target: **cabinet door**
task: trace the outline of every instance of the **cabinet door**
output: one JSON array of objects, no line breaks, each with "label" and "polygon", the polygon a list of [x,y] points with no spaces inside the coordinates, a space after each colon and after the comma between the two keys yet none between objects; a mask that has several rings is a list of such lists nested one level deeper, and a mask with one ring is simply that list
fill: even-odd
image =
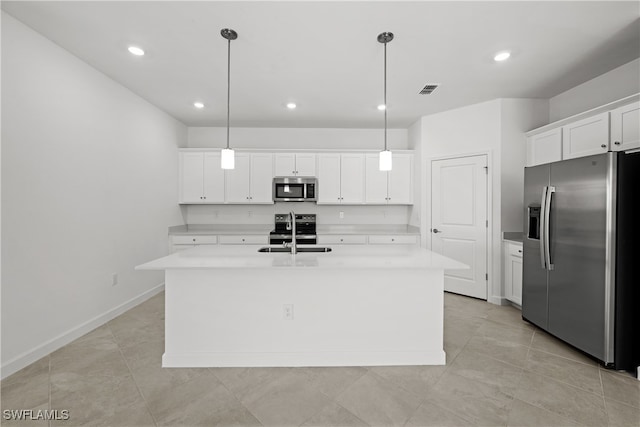
[{"label": "cabinet door", "polygon": [[522,276],[523,272],[522,251],[522,245],[519,245],[511,243],[505,243],[504,260],[505,298],[519,305],[522,305]]},{"label": "cabinet door", "polygon": [[205,203],[224,203],[225,199],[225,176],[224,171],[221,167],[220,154],[219,152],[204,152],[204,160],[203,195]]},{"label": "cabinet door", "polygon": [[279,153],[275,155],[275,176],[283,177],[287,177],[294,176],[296,168],[296,158],[295,154],[291,153]]},{"label": "cabinet door", "polygon": [[632,149],[640,148],[640,102],[636,102],[629,105],[624,106],[611,111],[611,139],[613,151],[624,151]]},{"label": "cabinet door", "polygon": [[543,133],[532,136],[527,140],[527,166],[533,166],[562,160],[562,128],[558,128]]},{"label": "cabinet door", "polygon": [[259,153],[261,154],[251,154],[250,183],[250,190],[249,201],[252,203],[262,203],[273,204],[272,186],[273,176],[273,154]]},{"label": "cabinet door", "polygon": [[388,182],[388,203],[393,204],[412,204],[413,188],[413,156],[409,154],[393,154],[393,166],[392,170],[388,172],[389,177]]},{"label": "cabinet door", "polygon": [[308,154],[296,154],[295,169],[296,175],[300,176],[309,177],[316,177],[316,154]]},{"label": "cabinet door", "polygon": [[317,204],[340,204],[341,162],[340,154],[320,154],[318,157],[318,195]]},{"label": "cabinet door", "polygon": [[341,186],[340,184],[341,203],[352,204],[360,204],[364,202],[364,185],[365,169],[364,170],[365,159],[364,154],[341,154]]},{"label": "cabinet door", "polygon": [[179,203],[200,203],[204,202],[204,198],[203,183],[204,175],[203,152],[180,152],[179,157],[180,180],[179,197]]},{"label": "cabinet door", "polygon": [[[388,203],[388,172],[379,170],[379,156],[375,154],[366,154],[365,176],[365,203],[372,204],[384,204]],[[395,162],[395,156],[393,157],[394,167],[396,167]]]},{"label": "cabinet door", "polygon": [[607,112],[595,116],[572,123],[563,127],[563,134],[562,139],[563,149],[562,151],[563,159],[568,159],[603,153],[609,151],[609,113]]},{"label": "cabinet door", "polygon": [[235,169],[230,169],[225,171],[226,202],[235,204],[244,203],[250,203],[250,154],[246,153],[235,153]]}]

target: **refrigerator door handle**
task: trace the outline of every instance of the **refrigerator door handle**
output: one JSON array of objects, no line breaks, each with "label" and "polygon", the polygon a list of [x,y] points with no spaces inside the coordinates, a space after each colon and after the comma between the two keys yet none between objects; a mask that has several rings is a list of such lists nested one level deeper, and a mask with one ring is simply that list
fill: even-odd
[{"label": "refrigerator door handle", "polygon": [[540,254],[541,268],[546,269],[547,267],[545,255],[545,234],[546,212],[546,207],[547,191],[548,187],[544,186],[543,188],[541,200],[539,231],[540,239]]},{"label": "refrigerator door handle", "polygon": [[552,197],[556,190],[554,186],[549,186],[547,190],[546,203],[545,209],[544,232],[544,249],[545,261],[548,270],[554,270],[554,265],[551,259],[550,239],[551,205],[552,201]]}]

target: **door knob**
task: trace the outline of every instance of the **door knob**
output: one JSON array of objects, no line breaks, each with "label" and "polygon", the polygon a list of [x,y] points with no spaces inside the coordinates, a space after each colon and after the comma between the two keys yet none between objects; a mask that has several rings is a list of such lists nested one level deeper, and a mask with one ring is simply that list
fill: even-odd
[{"label": "door knob", "polygon": [[433,233],[441,233],[441,231],[437,229],[434,228],[433,231]]}]

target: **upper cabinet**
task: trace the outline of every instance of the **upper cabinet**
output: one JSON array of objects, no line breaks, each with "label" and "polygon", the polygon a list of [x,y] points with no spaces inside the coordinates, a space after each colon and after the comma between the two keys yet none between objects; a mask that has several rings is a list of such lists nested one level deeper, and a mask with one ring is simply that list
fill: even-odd
[{"label": "upper cabinet", "polygon": [[527,166],[532,166],[562,160],[562,129],[558,128],[530,137],[527,142]]},{"label": "upper cabinet", "polygon": [[224,171],[220,166],[220,152],[179,152],[179,203],[189,204],[212,203],[224,203]]},{"label": "upper cabinet", "polygon": [[609,149],[609,113],[605,112],[586,119],[580,120],[562,127],[562,159],[568,159],[587,156],[597,154],[606,153]]},{"label": "upper cabinet", "polygon": [[364,201],[364,163],[365,156],[361,153],[328,153],[318,155],[318,204],[362,204]]},{"label": "upper cabinet", "polygon": [[273,204],[272,189],[273,167],[273,155],[266,153],[236,153],[235,158],[235,168],[231,170],[226,170],[226,202],[232,204],[241,204],[252,203]]},{"label": "upper cabinet", "polygon": [[277,176],[318,176],[317,204],[350,204],[354,205],[369,204],[392,204],[405,205],[412,204],[413,190],[413,154],[406,152],[393,152],[393,171],[381,172],[378,167],[378,153],[350,152],[291,153],[251,152],[235,152],[235,169],[223,170],[220,165],[220,150],[181,149],[179,153],[179,204],[273,204],[273,178]]},{"label": "upper cabinet", "polygon": [[526,166],[534,166],[540,164],[604,153],[611,151],[624,151],[640,148],[640,95],[634,95],[531,131],[527,133],[527,139]]},{"label": "upper cabinet", "polygon": [[615,151],[622,151],[640,148],[640,102],[635,102],[611,111],[611,149]]},{"label": "upper cabinet", "polygon": [[413,155],[400,153],[402,154],[393,153],[393,166],[392,170],[388,172],[379,170],[379,154],[366,154],[366,161],[365,204],[411,204],[413,192]]},{"label": "upper cabinet", "polygon": [[275,176],[300,176],[311,177],[316,176],[316,154],[312,153],[277,153],[275,156]]}]

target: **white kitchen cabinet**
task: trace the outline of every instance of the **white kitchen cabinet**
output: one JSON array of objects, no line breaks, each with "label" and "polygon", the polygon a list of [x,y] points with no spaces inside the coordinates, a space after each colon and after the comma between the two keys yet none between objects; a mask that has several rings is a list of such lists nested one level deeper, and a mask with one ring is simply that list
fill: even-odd
[{"label": "white kitchen cabinet", "polygon": [[240,245],[244,244],[248,245],[255,244],[268,244],[268,240],[269,240],[267,235],[220,235],[218,240],[220,245]]},{"label": "white kitchen cabinet", "polygon": [[609,113],[605,112],[591,117],[568,124],[562,127],[562,159],[568,159],[591,155],[605,153],[609,150]]},{"label": "white kitchen cabinet", "polygon": [[531,166],[558,161],[562,160],[562,128],[557,128],[542,133],[530,136],[527,140],[526,166]]},{"label": "white kitchen cabinet", "polygon": [[614,151],[623,151],[640,148],[640,102],[634,102],[634,103],[612,110],[610,114],[611,126],[611,149]]},{"label": "white kitchen cabinet", "polygon": [[272,189],[273,167],[273,155],[268,153],[236,153],[235,158],[235,168],[230,170],[226,170],[226,202],[232,204],[243,204],[254,203],[273,204]]},{"label": "white kitchen cabinet", "polygon": [[413,245],[418,244],[418,236],[414,235],[370,235],[368,239],[369,244],[404,244]]},{"label": "white kitchen cabinet", "polygon": [[179,203],[186,204],[224,203],[225,178],[224,171],[220,166],[220,152],[180,152],[179,157],[179,172],[180,176],[179,189]]},{"label": "white kitchen cabinet", "polygon": [[277,153],[275,156],[275,176],[282,176],[286,177],[291,176],[297,176],[312,177],[316,176],[316,155],[313,153]]},{"label": "white kitchen cabinet", "polygon": [[370,204],[411,204],[413,192],[413,156],[410,154],[399,154],[393,153],[393,166],[392,170],[387,172],[379,170],[379,154],[367,154],[366,161],[365,203]]},{"label": "white kitchen cabinet", "polygon": [[521,306],[522,304],[522,286],[523,264],[523,247],[522,243],[508,241],[504,241],[504,273],[505,297],[509,300]]},{"label": "white kitchen cabinet", "polygon": [[172,252],[175,252],[191,248],[198,245],[214,245],[218,243],[217,236],[213,235],[175,235],[171,237],[171,244]]},{"label": "white kitchen cabinet", "polygon": [[364,169],[365,159],[364,154],[358,153],[329,153],[318,155],[318,204],[362,204],[364,201],[364,179],[365,173]]},{"label": "white kitchen cabinet", "polygon": [[318,235],[317,242],[320,245],[351,245],[355,244],[362,245],[367,244],[367,235],[347,234],[345,235]]}]

